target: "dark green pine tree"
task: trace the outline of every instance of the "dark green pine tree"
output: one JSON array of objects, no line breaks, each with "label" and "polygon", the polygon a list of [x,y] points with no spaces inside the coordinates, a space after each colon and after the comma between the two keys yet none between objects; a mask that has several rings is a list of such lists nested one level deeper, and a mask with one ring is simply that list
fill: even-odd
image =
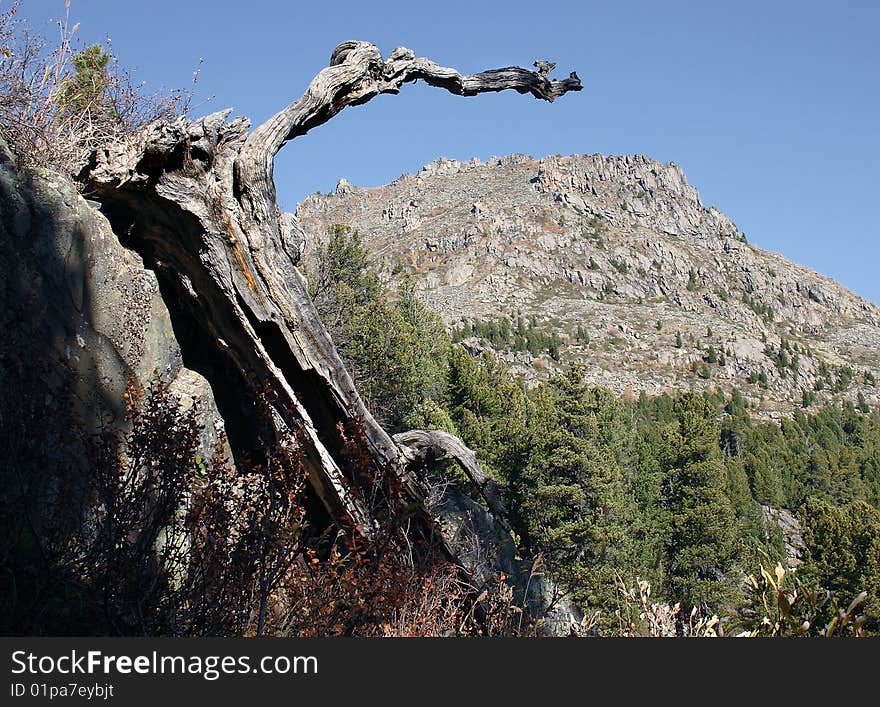
[{"label": "dark green pine tree", "polygon": [[88,114],[91,120],[106,118],[109,111],[108,103],[105,93],[110,83],[108,68],[111,57],[100,45],[96,44],[87,47],[72,56],[73,74],[60,84],[56,100],[60,117],[66,118]]},{"label": "dark green pine tree", "polygon": [[[812,586],[833,592],[837,604],[843,609],[863,590],[869,595],[857,611],[867,617],[866,630],[874,634],[880,633],[880,511],[860,500],[840,507],[816,497],[808,500],[802,512],[803,536],[806,547],[802,577]],[[833,606],[826,606],[824,618],[827,622],[833,618]]]},{"label": "dark green pine tree", "polygon": [[578,369],[572,369],[569,373],[555,377],[535,392],[530,423],[532,453],[523,479],[530,492],[523,500],[530,536],[548,560],[557,581],[583,605],[594,608],[613,606],[616,599],[615,577],[628,575],[632,569],[631,554],[627,528],[633,517],[634,507],[626,492],[620,457],[624,452],[628,410],[606,390],[589,388]]},{"label": "dark green pine tree", "polygon": [[347,226],[337,225],[330,228],[329,242],[317,251],[315,268],[309,273],[310,293],[324,322],[366,402],[378,419],[392,431],[418,424],[449,426],[438,408],[446,383],[447,358],[451,343],[439,317],[428,310],[416,297],[411,283],[405,280],[393,295],[386,292],[378,275],[369,264],[367,250],[358,232]]},{"label": "dark green pine tree", "polygon": [[476,452],[486,471],[503,484],[506,503],[513,526],[524,539],[528,540],[528,527],[523,515],[524,498],[531,491],[523,485],[522,473],[531,454],[531,431],[528,425],[529,403],[524,390],[512,377],[503,362],[488,352],[477,360],[461,347],[451,349],[448,361],[447,390],[444,404],[463,441]]},{"label": "dark green pine tree", "polygon": [[661,502],[668,517],[669,534],[666,540],[666,591],[685,606],[695,606],[717,612],[725,610],[736,598],[738,551],[736,513],[727,494],[728,478],[719,450],[719,428],[712,408],[703,397],[693,393],[685,393],[677,399],[674,406],[676,418],[663,432],[663,448],[661,454],[661,465],[665,474]]}]

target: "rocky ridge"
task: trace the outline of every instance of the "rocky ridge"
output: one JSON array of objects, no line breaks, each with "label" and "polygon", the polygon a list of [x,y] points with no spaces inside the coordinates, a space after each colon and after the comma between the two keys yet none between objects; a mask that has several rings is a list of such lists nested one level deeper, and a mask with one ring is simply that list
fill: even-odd
[{"label": "rocky ridge", "polygon": [[535,159],[522,155],[465,162],[439,158],[414,175],[405,174],[387,186],[363,189],[341,179],[334,194],[308,196],[296,212],[312,243],[325,239],[330,224],[347,224],[359,229],[380,269],[392,283],[409,275],[426,301],[475,353],[490,346],[485,338],[474,335],[473,322],[528,321],[528,326],[559,337],[558,351],[531,352],[496,343],[494,348],[521,374],[533,381],[572,362],[584,363],[589,379],[620,394],[657,393],[673,388],[741,388],[760,416],[775,417],[796,405],[813,405],[832,398],[880,402],[874,382],[880,368],[880,309],[829,278],[752,245],[730,219],[714,207],[706,207],[677,164],[662,164],[643,156],[574,155]]}]

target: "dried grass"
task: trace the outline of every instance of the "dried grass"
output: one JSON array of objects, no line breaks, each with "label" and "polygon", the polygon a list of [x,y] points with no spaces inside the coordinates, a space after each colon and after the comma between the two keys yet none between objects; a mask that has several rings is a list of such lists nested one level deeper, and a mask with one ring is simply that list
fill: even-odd
[{"label": "dried grass", "polygon": [[[90,152],[99,146],[138,132],[151,122],[162,119],[173,119],[189,111],[194,90],[149,90],[145,82],[136,82],[130,72],[119,65],[108,37],[104,45],[83,46],[77,39],[78,23],[70,23],[70,0],[66,2],[65,17],[55,23],[58,35],[51,39],[34,32],[18,14],[20,2],[16,0],[5,12],[0,13],[0,134],[24,166],[48,168],[74,175],[80,170]],[[77,70],[77,63],[89,58],[89,50],[102,59],[89,71]],[[200,72],[200,66],[193,75],[193,86]]]}]

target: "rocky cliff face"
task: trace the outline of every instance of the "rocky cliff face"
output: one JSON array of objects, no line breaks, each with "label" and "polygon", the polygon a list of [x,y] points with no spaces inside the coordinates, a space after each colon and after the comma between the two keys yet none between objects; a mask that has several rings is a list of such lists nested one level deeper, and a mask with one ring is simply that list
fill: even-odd
[{"label": "rocky cliff face", "polygon": [[516,155],[464,163],[442,158],[381,188],[358,188],[341,179],[334,195],[310,195],[296,211],[312,242],[326,236],[329,224],[344,223],[360,230],[380,267],[392,281],[411,275],[425,300],[452,329],[464,329],[465,343],[476,350],[488,345],[481,337],[469,337],[472,322],[529,321],[529,326],[560,337],[559,351],[529,352],[496,343],[495,347],[521,374],[533,379],[570,362],[583,362],[592,381],[621,393],[658,393],[672,387],[738,387],[746,393],[761,416],[776,416],[793,405],[812,404],[836,397],[880,403],[873,381],[880,367],[880,310],[828,278],[749,244],[733,222],[714,207],[706,207],[676,164],[663,165],[644,156],[580,155],[539,159]]},{"label": "rocky cliff face", "polygon": [[[41,428],[27,430],[38,446],[52,448],[59,465],[74,477],[87,459],[80,449],[66,449],[106,429],[121,425],[125,416],[127,380],[143,388],[160,378],[186,410],[194,406],[202,436],[200,454],[209,460],[224,428],[209,384],[201,375],[185,367],[168,310],[153,272],[145,268],[139,255],[123,247],[102,213],[79,194],[70,180],[48,171],[20,171],[0,140],[0,325],[4,334],[0,350],[0,387],[6,396],[17,396],[10,406],[32,403],[44,408]],[[2,419],[4,430],[9,428],[10,419]]]}]

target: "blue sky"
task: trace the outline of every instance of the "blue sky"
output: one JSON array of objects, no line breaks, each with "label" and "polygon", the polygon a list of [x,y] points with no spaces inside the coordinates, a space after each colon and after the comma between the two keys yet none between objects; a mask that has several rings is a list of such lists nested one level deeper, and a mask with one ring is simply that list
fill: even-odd
[{"label": "blue sky", "polygon": [[[514,64],[529,66],[536,57],[557,61],[560,75],[577,69],[586,88],[551,105],[513,93],[464,99],[418,84],[350,110],[283,149],[275,171],[281,205],[290,210],[309,192],[332,190],[340,176],[360,185],[383,184],[442,155],[460,160],[519,152],[534,155],[585,153],[640,154],[680,164],[705,201],[728,214],[754,243],[836,278],[860,295],[880,303],[880,217],[877,191],[880,186],[880,2],[695,1],[521,2],[362,2],[304,3],[279,0],[72,0],[71,15],[84,42],[100,41],[108,33],[121,60],[153,85],[186,86],[199,59],[204,59],[196,103],[213,96],[196,114],[229,106],[258,122],[298,97],[341,40],[362,39],[376,43],[385,54],[400,44],[465,73]],[[22,12],[35,28],[64,13],[64,0],[23,0]]]}]

